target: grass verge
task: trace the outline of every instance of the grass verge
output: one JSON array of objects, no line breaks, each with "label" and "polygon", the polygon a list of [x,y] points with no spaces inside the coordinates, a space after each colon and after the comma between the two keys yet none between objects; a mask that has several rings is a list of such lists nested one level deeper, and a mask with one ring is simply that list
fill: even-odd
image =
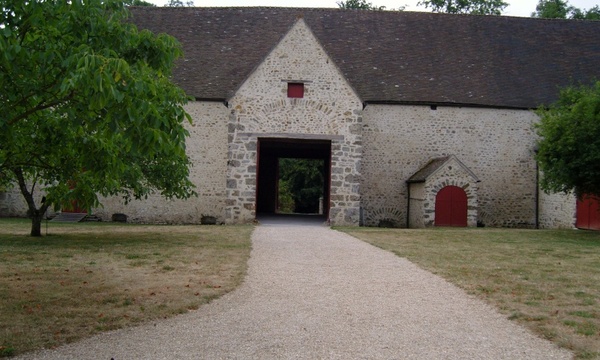
[{"label": "grass verge", "polygon": [[49,223],[48,236],[34,238],[24,235],[29,233],[30,221],[18,219],[0,219],[0,329],[0,356],[10,356],[41,348],[51,348],[105,331],[130,326],[195,310],[201,305],[230,291],[240,284],[244,277],[251,246],[250,239],[252,226],[157,226],[99,223],[59,224]]},{"label": "grass verge", "polygon": [[541,336],[575,352],[577,359],[600,359],[600,232],[564,230],[470,229],[437,228],[424,230],[365,228],[345,228],[340,230],[374,245],[408,259],[429,271],[439,275],[470,293],[484,299],[495,306],[510,319],[519,322]]}]

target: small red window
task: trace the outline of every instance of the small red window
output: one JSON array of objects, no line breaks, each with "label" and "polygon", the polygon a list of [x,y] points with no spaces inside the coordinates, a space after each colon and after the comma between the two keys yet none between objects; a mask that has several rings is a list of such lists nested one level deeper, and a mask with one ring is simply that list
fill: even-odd
[{"label": "small red window", "polygon": [[288,83],[288,93],[287,93],[289,98],[303,98],[304,94],[304,83]]}]

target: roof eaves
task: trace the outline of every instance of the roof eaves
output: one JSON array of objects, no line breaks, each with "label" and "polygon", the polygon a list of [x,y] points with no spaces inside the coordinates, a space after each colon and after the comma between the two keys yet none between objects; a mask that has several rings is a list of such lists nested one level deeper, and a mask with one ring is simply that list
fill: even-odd
[{"label": "roof eaves", "polygon": [[219,102],[226,103],[227,101],[227,99],[223,98],[208,98],[198,97],[194,97],[194,100],[200,102]]},{"label": "roof eaves", "polygon": [[368,100],[364,102],[365,107],[370,104],[377,105],[404,105],[427,106],[444,106],[449,107],[482,108],[497,109],[520,110],[536,110],[531,108],[522,106],[493,105],[486,104],[470,103],[445,102],[411,101],[400,101],[378,100]]},{"label": "roof eaves", "polygon": [[422,167],[409,178],[405,183],[421,183],[426,181],[426,179],[436,172],[440,168],[452,157],[450,156],[441,156],[443,157],[432,158]]}]

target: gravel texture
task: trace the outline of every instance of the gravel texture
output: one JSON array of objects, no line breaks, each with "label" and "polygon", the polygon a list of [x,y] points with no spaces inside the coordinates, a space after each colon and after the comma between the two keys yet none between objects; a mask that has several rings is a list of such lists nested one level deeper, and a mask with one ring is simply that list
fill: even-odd
[{"label": "gravel texture", "polygon": [[83,341],[56,349],[28,354],[23,359],[307,359],[571,359],[572,354],[536,337],[487,305],[440,278],[419,268],[410,262],[342,233],[320,226],[262,225],[253,232],[253,246],[248,275],[243,285],[236,290],[194,312],[144,326],[106,333]]}]

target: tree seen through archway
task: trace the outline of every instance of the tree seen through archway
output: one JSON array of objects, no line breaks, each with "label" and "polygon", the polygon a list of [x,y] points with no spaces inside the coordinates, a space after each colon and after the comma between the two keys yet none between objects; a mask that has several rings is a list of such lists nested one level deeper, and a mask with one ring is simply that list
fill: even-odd
[{"label": "tree seen through archway", "polygon": [[319,199],[324,196],[323,192],[325,179],[325,161],[322,159],[279,158],[278,212],[283,213],[319,213]]}]

